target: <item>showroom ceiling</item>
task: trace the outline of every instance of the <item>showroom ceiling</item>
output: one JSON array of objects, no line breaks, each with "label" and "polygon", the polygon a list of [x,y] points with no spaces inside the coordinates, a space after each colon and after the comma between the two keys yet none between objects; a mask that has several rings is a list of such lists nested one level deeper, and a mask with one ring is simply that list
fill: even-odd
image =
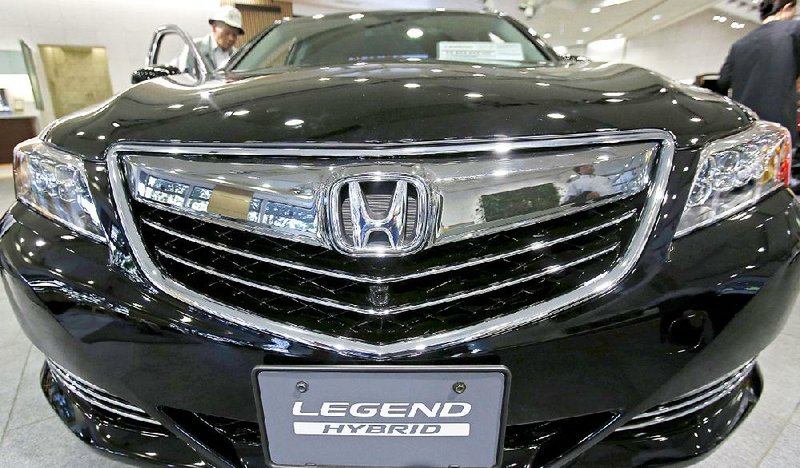
[{"label": "showroom ceiling", "polygon": [[760,22],[759,7],[760,0],[726,0],[717,4],[717,8],[723,13],[738,19],[745,19],[754,22]]},{"label": "showroom ceiling", "polygon": [[[532,19],[526,21],[554,45],[572,46],[587,43],[596,40],[638,36],[648,34],[714,6],[720,0],[553,0],[540,8]],[[495,0],[498,9],[514,14],[518,19],[526,19],[518,7],[519,1],[509,0]]]},{"label": "showroom ceiling", "polygon": [[[744,19],[757,20],[750,6],[754,0],[488,0],[497,9],[506,12],[525,22],[555,45],[574,46],[597,40],[647,35],[701,12],[709,10],[709,21],[721,12],[713,7],[724,8],[729,15]],[[478,0],[296,0],[293,2],[311,7],[317,6],[328,11],[332,9],[345,11],[385,9],[408,9],[441,7],[465,9],[479,9],[483,2]],[[535,11],[533,18],[526,18],[521,6],[530,3]],[[732,20],[720,27],[730,27]]]}]

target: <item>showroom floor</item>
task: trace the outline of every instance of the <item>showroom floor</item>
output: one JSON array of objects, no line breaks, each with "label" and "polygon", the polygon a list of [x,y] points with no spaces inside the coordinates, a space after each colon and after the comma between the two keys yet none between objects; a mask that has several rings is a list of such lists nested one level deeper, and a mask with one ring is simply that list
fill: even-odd
[{"label": "showroom floor", "polygon": [[[55,467],[86,467],[127,466],[102,457],[81,442],[66,429],[47,404],[39,387],[38,378],[44,357],[25,337],[13,316],[4,291],[0,287],[0,468],[12,467],[16,468],[48,466]],[[800,465],[800,353],[800,307],[796,307],[793,316],[778,339],[762,353],[759,360],[765,380],[765,390],[757,407],[743,424],[720,449],[697,467],[786,467]],[[0,166],[0,207],[3,211],[13,200],[13,188],[10,169],[6,166]]]}]

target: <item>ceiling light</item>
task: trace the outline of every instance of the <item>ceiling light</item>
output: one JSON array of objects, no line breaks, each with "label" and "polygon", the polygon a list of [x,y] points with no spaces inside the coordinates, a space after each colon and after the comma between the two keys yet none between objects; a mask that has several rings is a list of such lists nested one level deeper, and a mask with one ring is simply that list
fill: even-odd
[{"label": "ceiling light", "polygon": [[576,43],[578,45],[582,45],[586,42],[583,40],[577,40]]},{"label": "ceiling light", "polygon": [[413,89],[420,88],[421,86],[420,84],[414,83],[408,83],[403,86],[406,88]]},{"label": "ceiling light", "polygon": [[584,27],[580,30],[584,33],[587,33],[591,31],[591,27]]},{"label": "ceiling light", "polygon": [[365,15],[360,13],[356,13],[349,16],[349,20],[350,19],[355,21],[363,19],[365,16]]},{"label": "ceiling light", "polygon": [[325,17],[325,15],[323,14],[316,14],[311,17],[314,19],[321,19]]},{"label": "ceiling light", "polygon": [[419,28],[410,28],[406,33],[408,37],[413,39],[417,39],[423,36],[424,34],[423,30]]},{"label": "ceiling light", "polygon": [[595,14],[600,13],[602,9],[598,7],[597,7],[590,9],[590,13]]},{"label": "ceiling light", "polygon": [[552,37],[552,34],[550,33],[546,33],[541,36],[545,39],[548,39]]},{"label": "ceiling light", "polygon": [[662,19],[662,15],[658,14],[654,15],[653,15],[651,19],[654,21],[658,21],[658,20]]}]

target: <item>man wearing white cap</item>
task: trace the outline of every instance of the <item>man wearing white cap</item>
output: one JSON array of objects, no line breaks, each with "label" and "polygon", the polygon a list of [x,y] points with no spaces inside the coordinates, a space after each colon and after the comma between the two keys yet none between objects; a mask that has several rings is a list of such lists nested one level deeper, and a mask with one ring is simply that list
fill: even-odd
[{"label": "man wearing white cap", "polygon": [[[242,17],[239,10],[231,6],[221,6],[208,18],[211,26],[211,33],[203,37],[194,39],[194,43],[203,59],[212,71],[225,66],[230,58],[237,50],[234,45],[240,34],[245,34],[242,25]],[[185,49],[181,55],[178,64],[178,69],[190,71],[194,69],[194,58],[189,55],[189,50]]]}]

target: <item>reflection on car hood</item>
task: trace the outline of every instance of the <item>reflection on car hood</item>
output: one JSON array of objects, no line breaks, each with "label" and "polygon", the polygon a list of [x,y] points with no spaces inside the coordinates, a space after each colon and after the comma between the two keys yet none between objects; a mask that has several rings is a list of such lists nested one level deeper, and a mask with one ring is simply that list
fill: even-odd
[{"label": "reflection on car hood", "polygon": [[568,134],[647,128],[666,129],[676,134],[679,144],[694,144],[713,135],[729,133],[749,122],[748,116],[738,107],[716,95],[674,83],[654,73],[630,65],[586,63],[518,69],[464,64],[402,64],[374,64],[296,69],[210,82],[199,85],[163,78],[136,85],[95,110],[68,118],[50,130],[48,139],[60,147],[91,157],[100,157],[110,143],[122,141],[217,142],[225,143],[318,142],[374,143]]}]

